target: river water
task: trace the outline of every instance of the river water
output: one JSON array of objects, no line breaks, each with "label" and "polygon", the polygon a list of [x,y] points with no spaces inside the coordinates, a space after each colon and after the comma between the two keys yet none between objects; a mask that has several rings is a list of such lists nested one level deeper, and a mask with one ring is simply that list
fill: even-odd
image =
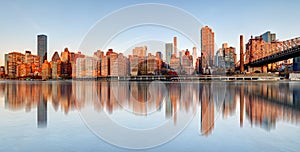
[{"label": "river water", "polygon": [[149,82],[127,81],[0,81],[0,151],[115,151],[130,151],[134,149],[146,151],[298,151],[300,147],[300,83],[287,81],[269,82],[167,82],[157,81]]}]

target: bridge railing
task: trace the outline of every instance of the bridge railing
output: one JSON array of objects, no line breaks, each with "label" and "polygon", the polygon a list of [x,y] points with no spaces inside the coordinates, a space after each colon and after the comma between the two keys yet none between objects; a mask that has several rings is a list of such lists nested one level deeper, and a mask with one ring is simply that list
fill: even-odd
[{"label": "bridge railing", "polygon": [[294,47],[300,45],[300,38],[298,37],[296,38],[284,41],[283,40],[284,47],[283,45],[283,50],[286,50]]}]

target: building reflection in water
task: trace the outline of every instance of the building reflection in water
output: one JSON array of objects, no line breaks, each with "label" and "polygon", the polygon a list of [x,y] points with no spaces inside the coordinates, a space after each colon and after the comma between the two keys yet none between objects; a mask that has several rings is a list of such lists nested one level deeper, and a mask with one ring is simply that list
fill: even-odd
[{"label": "building reflection in water", "polygon": [[214,105],[215,105],[214,101],[213,90],[212,90],[210,85],[203,85],[200,90],[201,100],[201,133],[207,136],[211,133],[214,127],[215,118],[214,117]]},{"label": "building reflection in water", "polygon": [[212,133],[215,126],[216,117],[220,114],[223,120],[230,116],[235,116],[238,108],[240,125],[243,128],[246,119],[252,125],[259,126],[267,130],[276,129],[276,122],[281,121],[298,124],[300,120],[300,100],[298,92],[300,92],[300,84],[294,83],[257,83],[253,82],[237,83],[227,83],[223,82],[209,83],[174,83],[166,82],[153,83],[149,82],[97,81],[59,81],[37,82],[16,81],[0,82],[0,89],[1,95],[5,97],[5,108],[15,111],[20,110],[30,111],[37,108],[37,127],[47,127],[47,111],[50,105],[56,111],[60,110],[67,114],[70,110],[81,109],[88,105],[92,105],[95,111],[101,112],[105,111],[112,115],[114,111],[125,110],[135,115],[146,115],[152,112],[160,111],[165,113],[166,119],[173,118],[175,126],[177,122],[177,116],[184,112],[199,112],[200,130],[203,135],[207,136]]},{"label": "building reflection in water", "polygon": [[37,110],[37,124],[38,128],[43,128],[47,126],[47,95],[46,97],[44,91],[43,94],[40,98],[41,98],[40,102],[38,103]]},{"label": "building reflection in water", "polygon": [[37,110],[37,124],[38,128],[43,128],[47,127],[47,105],[48,91],[49,93],[48,88],[48,84],[43,83],[42,85],[41,83],[42,87],[42,92],[38,93],[38,95],[40,99],[38,103]]},{"label": "building reflection in water", "polygon": [[300,119],[299,114],[300,109],[300,105],[299,98],[297,98],[297,95],[300,91],[300,85],[292,83],[270,83],[266,84],[255,84],[254,86],[250,85],[244,87],[245,93],[247,100],[245,100],[245,109],[246,115],[250,121],[251,125],[259,125],[267,130],[274,129],[277,121],[285,121],[298,124]]}]

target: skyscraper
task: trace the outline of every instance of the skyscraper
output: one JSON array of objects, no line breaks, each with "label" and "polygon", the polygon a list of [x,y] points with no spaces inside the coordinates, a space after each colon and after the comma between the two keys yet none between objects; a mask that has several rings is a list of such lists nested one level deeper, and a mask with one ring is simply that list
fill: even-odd
[{"label": "skyscraper", "polygon": [[166,43],[165,47],[166,59],[166,63],[169,64],[170,64],[170,60],[173,52],[173,44],[171,43]]},{"label": "skyscraper", "polygon": [[197,47],[193,47],[193,54],[192,52],[193,58],[193,66],[195,66],[197,57]]},{"label": "skyscraper", "polygon": [[173,40],[174,49],[174,53],[172,53],[176,55],[174,56],[177,57],[177,37],[174,37]]},{"label": "skyscraper", "polygon": [[202,66],[210,66],[210,68],[213,64],[214,52],[214,33],[210,27],[206,26],[201,29],[201,52],[203,55],[202,59],[204,60],[204,65]]},{"label": "skyscraper", "polygon": [[161,52],[156,52],[156,56],[157,66],[157,72],[156,70],[157,74],[160,74],[163,62],[162,63],[162,59],[163,57]]},{"label": "skyscraper", "polygon": [[42,62],[43,64],[46,59],[47,61],[47,36],[45,35],[38,35],[37,38],[37,50],[38,48],[37,53],[39,57],[40,55],[41,62],[40,62],[42,66]]}]

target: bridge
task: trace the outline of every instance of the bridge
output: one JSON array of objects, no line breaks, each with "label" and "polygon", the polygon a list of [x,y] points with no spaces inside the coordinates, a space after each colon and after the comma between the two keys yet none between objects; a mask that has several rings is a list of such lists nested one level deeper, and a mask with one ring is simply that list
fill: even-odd
[{"label": "bridge", "polygon": [[[284,41],[280,41],[272,42],[271,44],[265,43],[264,42],[265,45],[259,49],[255,47],[251,48],[252,49],[247,48],[245,54],[245,62],[244,66],[247,68],[248,66],[253,67],[260,67],[273,63],[280,61],[281,61],[300,56],[300,37],[296,38]],[[235,66],[236,66],[236,69],[239,69],[240,65],[240,61],[238,61]],[[253,45],[256,46],[256,45],[257,44]]]}]

